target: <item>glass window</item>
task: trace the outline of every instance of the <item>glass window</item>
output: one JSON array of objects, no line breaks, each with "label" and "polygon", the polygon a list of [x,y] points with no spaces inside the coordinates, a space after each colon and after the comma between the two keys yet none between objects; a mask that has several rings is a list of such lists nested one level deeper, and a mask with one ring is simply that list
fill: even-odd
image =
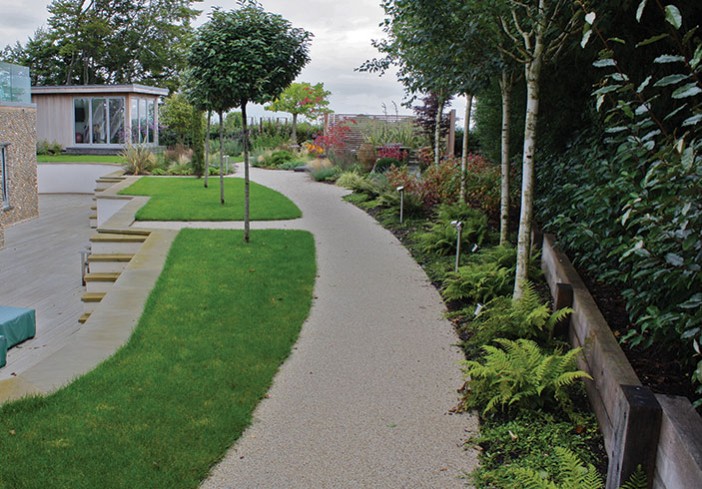
[{"label": "glass window", "polygon": [[132,97],[130,105],[130,121],[131,139],[131,143],[135,144],[139,143],[139,130],[138,107],[138,99]]},{"label": "glass window", "polygon": [[155,105],[154,100],[147,100],[147,116],[148,138],[147,137],[148,143],[154,143],[155,123],[155,113],[154,115]]},{"label": "glass window", "polygon": [[123,144],[125,141],[125,100],[122,98],[110,98],[108,103],[109,109],[109,124],[108,139],[110,144]]},{"label": "glass window", "polygon": [[138,99],[139,103],[139,143],[141,144],[147,142],[148,134],[147,111],[147,103],[146,99]]},{"label": "glass window", "polygon": [[74,101],[74,140],[75,144],[89,144],[90,142],[89,110],[87,110],[89,106],[89,99],[77,98]]},{"label": "glass window", "polygon": [[106,107],[107,103],[105,98],[92,98],[92,122],[91,126],[92,130],[92,144],[105,144],[107,141],[106,127],[107,129],[107,112]]}]

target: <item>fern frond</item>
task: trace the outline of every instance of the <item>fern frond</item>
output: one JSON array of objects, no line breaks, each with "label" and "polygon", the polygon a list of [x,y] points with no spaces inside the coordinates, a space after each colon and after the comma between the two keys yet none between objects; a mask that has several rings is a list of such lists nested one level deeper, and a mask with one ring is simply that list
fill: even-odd
[{"label": "fern frond", "polygon": [[511,470],[514,480],[514,484],[512,487],[516,488],[531,489],[559,489],[553,482],[545,478],[538,472],[532,469],[519,467]]},{"label": "fern frond", "polygon": [[646,475],[641,466],[639,465],[634,473],[627,480],[619,489],[647,489],[648,485],[648,480]]}]

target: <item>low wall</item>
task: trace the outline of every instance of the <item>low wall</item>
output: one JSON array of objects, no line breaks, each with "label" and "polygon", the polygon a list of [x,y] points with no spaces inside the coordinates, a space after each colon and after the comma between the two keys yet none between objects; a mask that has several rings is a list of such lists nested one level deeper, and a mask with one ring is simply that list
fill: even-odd
[{"label": "low wall", "polygon": [[41,194],[67,193],[86,194],[94,194],[96,186],[96,180],[120,169],[120,166],[103,164],[40,163],[38,166],[38,189]]},{"label": "low wall", "polygon": [[580,366],[594,378],[586,383],[586,389],[604,437],[609,460],[607,488],[617,488],[640,464],[649,476],[649,486],[658,489],[677,489],[702,488],[702,420],[685,397],[655,395],[641,384],[589,292],[567,257],[557,246],[553,236],[544,234],[542,250],[542,268],[556,303],[561,306],[570,305],[574,311],[570,319],[570,338],[573,346],[584,348]]}]

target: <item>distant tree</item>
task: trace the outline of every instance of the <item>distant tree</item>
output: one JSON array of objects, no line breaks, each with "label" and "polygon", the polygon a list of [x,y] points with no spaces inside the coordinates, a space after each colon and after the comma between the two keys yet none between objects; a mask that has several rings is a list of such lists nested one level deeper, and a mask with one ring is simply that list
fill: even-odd
[{"label": "distant tree", "polygon": [[[414,124],[418,127],[420,132],[425,136],[430,143],[432,148],[436,148],[436,139],[437,113],[439,110],[439,100],[436,94],[430,93],[421,99],[422,104],[411,107],[415,115]],[[450,127],[450,118],[442,115],[439,130],[440,137],[445,137]],[[450,106],[450,99],[444,103],[444,107]]]},{"label": "distant tree", "polygon": [[[223,165],[222,156],[223,152],[224,112],[235,107],[241,108],[243,129],[245,180],[245,220],[244,239],[246,243],[250,240],[249,223],[250,200],[249,191],[249,157],[246,108],[248,103],[266,103],[276,98],[295,78],[309,60],[309,44],[312,34],[302,29],[294,28],[282,16],[266,12],[255,0],[239,0],[239,9],[225,12],[215,8],[210,15],[210,20],[200,28],[188,56],[189,68],[187,78],[188,90],[192,99],[204,101],[218,113],[220,122],[220,169]],[[220,201],[224,203],[223,187],[221,183]]]},{"label": "distant tree", "polygon": [[324,89],[323,83],[312,84],[305,82],[293,83],[284,90],[275,100],[265,107],[266,110],[278,112],[286,112],[292,114],[292,134],[291,138],[294,144],[297,144],[297,118],[301,115],[308,118],[316,118],[325,113],[330,113],[328,97],[332,93]]},{"label": "distant tree", "polygon": [[159,117],[160,123],[170,131],[171,131],[177,143],[185,145],[190,139],[192,132],[193,121],[192,117],[194,108],[183,94],[179,93],[175,93],[166,98],[163,105],[159,111]]},{"label": "distant tree", "polygon": [[22,50],[23,62],[36,74],[36,81],[43,84],[140,83],[165,86],[175,91],[179,82],[179,72],[184,68],[185,54],[192,37],[191,23],[200,12],[190,7],[196,0],[54,0],[49,6],[48,29],[37,31]]}]

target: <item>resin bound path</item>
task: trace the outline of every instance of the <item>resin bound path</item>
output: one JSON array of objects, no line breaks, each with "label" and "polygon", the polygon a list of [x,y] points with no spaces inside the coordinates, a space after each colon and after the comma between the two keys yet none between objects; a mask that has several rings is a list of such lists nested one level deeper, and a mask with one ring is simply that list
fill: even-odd
[{"label": "resin bound path", "polygon": [[[313,307],[292,354],[280,370],[268,395],[255,411],[253,423],[202,484],[202,489],[237,488],[458,488],[470,485],[465,476],[477,465],[475,451],[463,449],[463,442],[477,430],[477,419],[467,414],[449,414],[460,398],[456,392],[463,382],[459,364],[462,358],[452,326],[443,316],[444,308],[440,296],[399,241],[364,212],[343,201],[344,189],[314,182],[305,174],[252,169],[252,180],[278,190],[292,199],[302,210],[304,218],[286,222],[252,223],[252,241],[258,228],[308,229],[316,239],[318,271]],[[178,227],[178,223],[142,223],[146,227]],[[198,223],[198,227],[233,227],[231,223]]]}]

